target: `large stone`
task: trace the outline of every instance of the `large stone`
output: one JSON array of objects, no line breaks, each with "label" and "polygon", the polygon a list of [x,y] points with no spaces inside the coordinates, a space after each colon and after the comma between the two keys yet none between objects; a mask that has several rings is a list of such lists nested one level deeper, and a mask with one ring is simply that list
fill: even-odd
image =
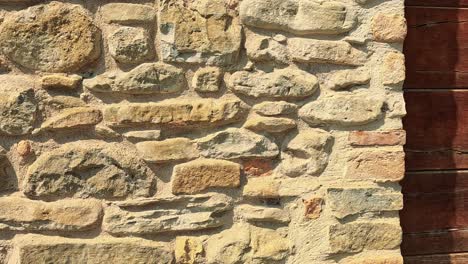
[{"label": "large stone", "polygon": [[142,64],[128,72],[115,76],[116,73],[106,73],[84,81],[84,87],[92,91],[104,93],[140,94],[157,94],[176,93],[182,91],[185,86],[185,78],[183,70],[177,68],[171,65],[158,62],[159,63],[148,63]]},{"label": "large stone", "polygon": [[258,72],[253,73],[245,71],[235,72],[230,78],[228,84],[229,88],[235,92],[258,98],[282,98],[286,100],[299,100],[314,94],[318,89],[318,81],[315,76],[303,70],[292,68],[286,68],[284,69],[276,70],[270,73]]},{"label": "large stone", "polygon": [[373,96],[367,93],[361,93],[351,94],[335,94],[328,96],[319,98],[318,100],[307,104],[299,110],[299,116],[308,123],[314,125],[338,125],[347,126],[362,125],[370,123],[378,119],[382,116],[382,110],[384,103],[383,99],[377,96]]},{"label": "large stone", "polygon": [[261,260],[263,264],[264,263],[275,263],[275,261],[279,261],[285,259],[289,254],[289,241],[286,236],[277,231],[265,228],[253,227],[252,225],[251,230],[251,238],[252,258]]},{"label": "large stone", "polygon": [[406,70],[405,65],[405,56],[401,53],[393,52],[389,52],[383,57],[383,61],[381,64],[381,75],[383,79],[383,84],[390,85],[395,85],[400,84],[404,81],[406,76],[405,74]]},{"label": "large stone", "polygon": [[296,127],[296,122],[293,120],[288,118],[274,117],[267,117],[256,115],[258,116],[252,116],[248,118],[243,127],[250,130],[254,131],[274,133],[278,133],[287,131]]},{"label": "large stone", "polygon": [[368,69],[364,68],[359,68],[354,70],[344,70],[338,71],[334,73],[329,77],[327,81],[330,89],[335,90],[341,90],[345,89],[350,88],[356,85],[360,85],[369,83],[370,79],[371,79],[370,74]]},{"label": "large stone", "polygon": [[49,72],[66,72],[75,71],[92,62],[98,58],[100,54],[100,30],[95,26],[89,13],[82,6],[53,1],[47,4],[34,6],[24,10],[13,13],[6,17],[0,28],[0,41],[2,44],[2,50],[5,55],[14,62],[28,69]]},{"label": "large stone", "polygon": [[54,116],[45,121],[41,126],[42,131],[43,130],[72,129],[84,127],[89,127],[97,124],[102,121],[102,114],[100,110],[92,108],[84,107],[78,107],[76,108],[72,108],[66,109]]},{"label": "large stone", "polygon": [[102,214],[102,210],[100,202],[93,200],[66,200],[48,203],[21,198],[5,197],[0,199],[0,230],[31,231],[79,231],[92,229],[98,227]]},{"label": "large stone", "polygon": [[174,166],[174,169],[172,183],[172,193],[177,194],[183,193],[192,194],[213,188],[234,188],[240,186],[240,178],[241,168],[239,164],[229,161],[209,159],[200,159]]},{"label": "large stone", "polygon": [[298,107],[294,104],[283,101],[279,101],[275,102],[264,102],[257,104],[251,108],[253,111],[261,115],[268,116],[286,115],[291,114],[296,112],[297,108]]},{"label": "large stone", "polygon": [[203,0],[189,2],[181,0],[176,0],[172,1],[161,1],[160,8],[159,24],[161,35],[160,46],[162,50],[162,60],[167,61],[198,63],[203,63],[225,65],[235,62],[238,56],[242,38],[239,20],[234,13],[228,6],[228,1],[222,0],[203,1]]},{"label": "large stone", "polygon": [[125,264],[169,264],[173,263],[173,258],[172,253],[168,247],[162,244],[141,239],[131,238],[120,238],[122,239],[101,237],[96,239],[73,239],[54,236],[25,235],[23,236],[18,236],[15,240],[17,250],[15,258],[21,263],[37,264],[42,263],[67,264],[72,263],[102,263]]},{"label": "large stone", "polygon": [[92,140],[88,141],[79,141],[62,145],[61,147],[43,154],[29,167],[25,181],[24,192],[27,196],[45,199],[55,199],[65,197],[87,197],[108,198],[145,197],[151,194],[155,176],[149,167],[139,158],[136,150],[129,145],[116,143],[107,143],[100,141]]},{"label": "large stone", "polygon": [[188,160],[197,158],[199,154],[195,144],[190,140],[186,138],[174,138],[161,141],[148,141],[137,143],[136,146],[145,161],[155,163],[159,163],[174,162]]},{"label": "large stone", "polygon": [[339,218],[343,218],[350,215],[358,214],[368,212],[397,211],[403,209],[403,198],[401,193],[390,192],[386,192],[378,188],[367,188],[363,187],[355,188],[351,187],[349,188],[329,188],[327,191],[327,206],[330,207],[334,215]]},{"label": "large stone", "polygon": [[245,205],[240,205],[236,207],[236,215],[249,222],[263,222],[284,223],[290,223],[290,218],[288,212],[279,208],[271,208],[267,207],[255,206],[244,204]]},{"label": "large stone", "polygon": [[403,42],[406,36],[407,31],[406,20],[403,16],[398,14],[378,13],[372,18],[372,22],[371,26],[373,35],[376,41],[385,42]]},{"label": "large stone", "polygon": [[254,27],[271,30],[281,30],[293,33],[298,35],[319,34],[339,34],[351,30],[354,25],[355,20],[355,16],[349,13],[346,6],[338,2],[316,2],[304,0],[243,0],[240,6],[240,16],[243,24]]},{"label": "large stone", "polygon": [[104,21],[108,23],[129,24],[146,23],[154,21],[156,14],[155,9],[148,5],[137,4],[125,3],[110,3],[102,6],[100,10],[101,15]]},{"label": "large stone", "polygon": [[232,228],[210,237],[206,242],[206,256],[208,264],[233,264],[246,263],[244,258],[247,251],[250,246],[251,237],[250,230],[248,225],[238,223],[234,224]]},{"label": "large stone", "polygon": [[117,61],[121,63],[132,63],[134,64],[141,63],[153,57],[153,49],[151,45],[149,35],[146,30],[142,28],[132,27],[120,27],[115,30],[111,32],[108,38],[109,51],[112,57]]},{"label": "large stone", "polygon": [[244,111],[239,100],[235,99],[171,99],[157,103],[143,103],[121,104],[115,104],[107,106],[104,111],[104,121],[108,123],[112,126],[128,127],[129,126],[154,124],[167,125],[176,127],[180,127],[196,125],[216,125],[227,124],[235,122],[243,115]]},{"label": "large stone", "polygon": [[224,224],[223,215],[232,208],[232,203],[231,198],[223,194],[203,194],[203,195],[171,197],[163,198],[151,198],[114,203],[105,210],[103,229],[107,232],[117,235],[140,235],[173,232],[204,230],[219,227]]},{"label": "large stone", "polygon": [[396,150],[374,149],[356,149],[349,154],[347,164],[346,177],[356,179],[369,179],[382,182],[389,181],[396,182],[403,179],[405,171],[405,161],[404,163],[405,153],[400,149]]},{"label": "large stone", "polygon": [[34,123],[36,119],[36,114],[37,108],[35,100],[34,91],[32,90],[27,90],[19,93],[12,92],[6,93],[0,93],[0,133],[13,136],[27,134],[33,130]]},{"label": "large stone", "polygon": [[197,140],[198,147],[202,156],[209,158],[231,159],[254,158],[273,158],[279,155],[279,150],[276,144],[266,137],[249,131],[245,129],[229,128],[225,130],[205,137]]}]

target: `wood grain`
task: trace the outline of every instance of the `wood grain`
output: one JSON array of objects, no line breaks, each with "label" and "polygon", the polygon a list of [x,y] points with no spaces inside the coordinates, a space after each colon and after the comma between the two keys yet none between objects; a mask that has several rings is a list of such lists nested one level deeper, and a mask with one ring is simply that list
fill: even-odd
[{"label": "wood grain", "polygon": [[429,255],[417,256],[405,257],[404,259],[404,263],[407,264],[464,264],[468,263],[468,254],[464,253],[459,253],[461,254],[445,254]]},{"label": "wood grain", "polygon": [[417,152],[406,150],[405,153],[405,159],[406,171],[413,171],[436,170],[466,169],[468,169],[468,156],[466,153],[462,153],[454,151],[439,151]]},{"label": "wood grain", "polygon": [[468,0],[406,0],[405,2],[405,6],[422,6],[441,7],[467,7],[468,5]]},{"label": "wood grain", "polygon": [[[402,254],[406,256],[416,255],[437,254],[451,253],[468,252],[468,230],[451,230],[453,231],[445,230],[447,231],[425,233],[407,234],[403,234],[403,242],[401,246]],[[422,220],[425,216],[421,216]]]}]

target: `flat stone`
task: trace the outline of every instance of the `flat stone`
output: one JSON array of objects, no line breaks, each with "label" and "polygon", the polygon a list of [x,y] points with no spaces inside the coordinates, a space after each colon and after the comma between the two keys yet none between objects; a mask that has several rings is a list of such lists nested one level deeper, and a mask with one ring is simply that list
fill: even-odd
[{"label": "flat stone", "polygon": [[389,85],[393,85],[400,84],[405,80],[406,74],[405,76],[406,71],[405,66],[405,58],[403,54],[395,52],[390,52],[383,57],[383,61],[381,65],[381,75],[383,79],[383,84]]},{"label": "flat stone", "polygon": [[131,27],[124,26],[118,28],[109,34],[108,41],[109,51],[111,55],[117,62],[124,63],[129,63],[136,64],[141,63],[152,58],[153,56],[153,49],[150,42],[150,38],[148,33],[144,28]]},{"label": "flat stone", "polygon": [[106,208],[103,222],[103,227],[105,231],[115,235],[137,235],[154,234],[171,232],[192,231],[210,229],[220,227],[224,225],[223,216],[225,212],[232,209],[232,199],[223,194],[203,194],[204,195],[170,197],[164,198],[151,198],[115,203]]},{"label": "flat stone", "polygon": [[299,110],[299,115],[303,120],[312,125],[338,125],[347,126],[362,125],[370,123],[378,119],[382,116],[383,99],[367,93],[347,94],[341,93],[319,98],[317,101],[314,101],[307,104]]},{"label": "flat stone", "polygon": [[403,130],[393,130],[389,131],[353,131],[349,133],[348,139],[349,143],[353,146],[392,146],[399,145],[403,146],[406,142],[406,132]]},{"label": "flat stone", "polygon": [[383,182],[388,181],[397,182],[403,179],[405,171],[405,162],[404,164],[405,153],[400,149],[396,150],[366,149],[357,149],[352,152],[349,155],[347,163],[347,171],[346,176],[347,178],[362,179],[370,179]]},{"label": "flat stone", "polygon": [[228,129],[205,137],[197,140],[198,148],[200,151],[201,155],[207,158],[234,159],[253,158],[273,158],[279,155],[279,150],[276,144],[266,137],[252,132],[246,129],[228,128]]},{"label": "flat stone", "polygon": [[236,214],[242,218],[249,222],[263,222],[284,223],[289,223],[290,219],[289,214],[284,210],[277,208],[271,208],[259,206],[255,206],[244,204],[245,205],[240,205],[236,207]]},{"label": "flat stone", "polygon": [[403,42],[405,38],[407,33],[407,29],[406,20],[403,15],[395,14],[382,13],[378,13],[372,18],[371,27],[373,36],[375,41],[384,42]]},{"label": "flat stone", "polygon": [[286,236],[281,234],[277,231],[266,228],[262,228],[251,226],[251,237],[252,259],[261,259],[265,263],[270,263],[281,260],[285,259],[290,253],[289,248],[289,241]]},{"label": "flat stone", "polygon": [[203,243],[201,239],[197,237],[179,236],[175,240],[175,244],[174,248],[175,256],[176,263],[181,264],[193,264],[202,263],[204,250],[203,247]]},{"label": "flat stone", "polygon": [[279,133],[287,131],[296,127],[296,123],[294,120],[287,118],[274,117],[254,116],[250,116],[244,124],[244,128],[254,131],[274,133]]},{"label": "flat stone", "polygon": [[257,104],[252,107],[252,110],[258,114],[266,116],[288,115],[289,114],[295,113],[297,109],[297,105],[283,101],[276,101],[274,102],[264,102]]},{"label": "flat stone", "polygon": [[98,228],[102,214],[101,202],[94,200],[66,200],[48,203],[21,198],[5,197],[0,198],[0,230],[29,231],[80,231]]},{"label": "flat stone", "polygon": [[246,252],[250,246],[251,236],[249,226],[245,224],[235,223],[232,228],[223,231],[210,237],[206,242],[206,258],[208,264],[217,264],[221,263],[226,264],[233,264],[244,263],[245,257]]},{"label": "flat stone", "polygon": [[37,107],[34,92],[32,89],[16,93],[18,92],[0,93],[0,133],[13,136],[24,135],[30,133],[33,129],[34,123],[36,119]]},{"label": "flat stone", "polygon": [[78,75],[61,75],[56,74],[52,75],[47,75],[43,77],[42,76],[41,82],[42,88],[47,89],[59,89],[76,90],[80,84],[82,79],[82,77]]},{"label": "flat stone", "polygon": [[249,178],[247,183],[244,187],[243,192],[243,196],[247,197],[262,198],[278,198],[280,189],[280,182],[271,177],[257,177],[253,178]]},{"label": "flat stone", "polygon": [[190,140],[186,138],[173,138],[160,141],[148,141],[137,143],[136,147],[145,161],[153,163],[161,163],[174,162],[194,159],[198,157],[199,155],[198,151],[195,144]]},{"label": "flat stone", "polygon": [[107,23],[130,24],[144,23],[148,23],[154,21],[156,14],[155,9],[148,5],[137,4],[125,3],[111,3],[103,5],[100,9],[100,12],[103,20]]},{"label": "flat stone", "polygon": [[84,107],[77,107],[75,108],[69,108],[62,111],[58,114],[48,119],[41,125],[41,129],[44,130],[72,129],[77,128],[93,126],[101,122],[102,120],[102,114],[100,110],[92,108]]},{"label": "flat stone", "polygon": [[293,33],[298,35],[319,34],[337,34],[349,31],[354,26],[355,18],[352,14],[349,14],[346,6],[338,2],[316,2],[301,0],[270,0],[266,1],[262,0],[247,0],[241,2],[240,9],[240,15],[242,23],[249,26],[272,30],[281,30]]},{"label": "flat stone", "polygon": [[[347,258],[342,262],[339,263],[343,264],[402,264],[404,263],[403,258],[400,253],[396,254],[387,254],[380,252],[375,252],[377,253],[372,253],[366,254],[363,256],[351,258]],[[434,256],[428,256],[430,260],[431,261],[435,261]],[[445,258],[447,257],[443,255],[439,255],[444,257]],[[421,260],[420,256],[417,258]]]},{"label": "flat stone", "polygon": [[239,164],[229,161],[209,159],[202,159],[180,164],[175,166],[172,179],[172,192],[175,194],[185,193],[190,194],[198,193],[205,190],[213,188],[232,188],[239,187],[240,183],[240,178],[241,168]]},{"label": "flat stone", "polygon": [[93,22],[89,12],[81,6],[54,1],[47,4],[33,6],[29,8],[13,13],[5,18],[0,33],[0,41],[2,44],[2,52],[12,61],[28,69],[49,72],[66,72],[77,71],[98,58],[101,52],[100,49],[100,31]]},{"label": "flat stone", "polygon": [[219,91],[221,83],[222,75],[222,70],[217,67],[207,67],[197,70],[195,73],[192,80],[192,86],[196,91],[201,92],[215,92]]},{"label": "flat stone", "polygon": [[159,139],[161,135],[161,131],[159,130],[143,130],[141,131],[133,131],[127,132],[123,134],[124,137],[130,140],[157,140]]},{"label": "flat stone", "polygon": [[136,149],[129,145],[120,143],[108,143],[92,140],[64,144],[59,148],[46,152],[39,156],[29,168],[24,183],[24,193],[30,197],[45,199],[54,199],[68,197],[78,197],[82,198],[93,197],[105,199],[109,198],[144,197],[151,195],[155,176],[149,167],[139,158]]},{"label": "flat stone", "polygon": [[277,70],[270,73],[258,72],[253,72],[242,71],[234,73],[230,78],[228,84],[229,88],[235,92],[250,96],[257,98],[282,98],[285,100],[297,100],[305,98],[315,93],[318,89],[318,79],[313,75],[300,69],[288,68]]},{"label": "flat stone", "polygon": [[371,78],[370,74],[368,69],[364,68],[359,68],[354,70],[344,70],[338,71],[334,73],[329,77],[327,81],[329,84],[330,89],[335,90],[341,90],[350,88],[357,85],[368,84]]}]

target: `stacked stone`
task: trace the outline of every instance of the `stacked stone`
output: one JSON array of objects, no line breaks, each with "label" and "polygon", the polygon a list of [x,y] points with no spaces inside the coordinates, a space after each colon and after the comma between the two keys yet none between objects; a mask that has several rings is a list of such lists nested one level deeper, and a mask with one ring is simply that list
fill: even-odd
[{"label": "stacked stone", "polygon": [[401,240],[398,212],[403,206],[398,182],[403,176],[405,135],[401,121],[405,111],[401,88],[405,75],[401,45],[406,33],[402,0],[331,0],[165,0],[130,3],[87,1],[81,5],[66,1],[0,0],[0,128],[1,138],[0,203],[0,263],[179,263],[183,264],[292,263],[402,263],[399,247]]}]

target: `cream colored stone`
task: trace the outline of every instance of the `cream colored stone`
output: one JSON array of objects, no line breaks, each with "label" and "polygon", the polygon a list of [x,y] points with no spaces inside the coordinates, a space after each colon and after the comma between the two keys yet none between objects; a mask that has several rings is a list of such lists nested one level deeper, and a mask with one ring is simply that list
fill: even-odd
[{"label": "cream colored stone", "polygon": [[247,53],[248,57],[253,61],[264,62],[272,61],[276,61],[284,63],[288,63],[290,59],[289,53],[287,49],[287,45],[285,41],[280,42],[271,37],[255,34],[253,32],[247,31],[246,35],[246,39],[245,46]]},{"label": "cream colored stone", "polygon": [[157,140],[159,139],[161,135],[161,131],[159,130],[144,130],[142,131],[133,131],[127,132],[123,134],[124,137],[130,140]]},{"label": "cream colored stone", "polygon": [[174,138],[161,141],[147,141],[138,143],[135,145],[145,161],[155,163],[159,163],[174,162],[188,160],[197,158],[199,154],[195,144],[190,140],[186,138]]},{"label": "cream colored stone", "polygon": [[81,82],[82,78],[81,76],[77,75],[68,75],[70,76],[54,74],[56,75],[48,75],[44,76],[41,80],[42,88],[47,89],[68,89],[73,90],[77,89]]},{"label": "cream colored stone", "polygon": [[[379,252],[376,252],[372,254],[372,253],[360,257],[350,258],[343,261],[339,263],[343,264],[402,264],[404,263],[403,258],[401,255],[397,254],[387,254]],[[432,256],[428,256],[432,259],[430,260],[433,261],[434,260]]]},{"label": "cream colored stone", "polygon": [[253,256],[254,259],[259,259],[267,263],[281,260],[287,257],[289,253],[289,240],[278,232],[277,231],[265,228],[260,228],[251,226],[251,244]]},{"label": "cream colored stone", "polygon": [[348,157],[346,175],[347,178],[362,179],[369,179],[383,182],[388,181],[396,182],[402,180],[405,172],[405,161],[404,163],[405,153],[400,149],[396,150],[376,149],[357,149],[350,153]]},{"label": "cream colored stone", "polygon": [[278,198],[279,196],[280,182],[274,178],[268,177],[259,177],[257,178],[249,178],[247,183],[244,187],[243,192],[243,196],[249,197],[266,198]]},{"label": "cream colored stone", "polygon": [[177,264],[201,264],[202,256],[204,252],[203,245],[201,239],[194,237],[180,236],[175,239],[175,259]]},{"label": "cream colored stone", "polygon": [[296,112],[297,108],[298,107],[294,104],[283,101],[279,101],[275,102],[264,102],[257,104],[251,108],[253,111],[261,115],[268,116],[286,115],[289,114]]},{"label": "cream colored stone", "polygon": [[125,3],[110,3],[102,6],[100,10],[101,15],[104,21],[108,23],[131,24],[142,23],[146,23],[154,21],[156,14],[155,9],[148,5]]},{"label": "cream colored stone", "polygon": [[100,110],[92,108],[84,107],[78,107],[76,108],[72,108],[66,109],[59,113],[59,114],[52,117],[47,120],[41,125],[41,129],[45,130],[70,129],[75,128],[87,127],[95,125],[102,121],[102,114]]},{"label": "cream colored stone", "polygon": [[395,14],[382,13],[378,13],[372,18],[372,22],[371,27],[373,36],[376,41],[385,42],[403,42],[406,36],[407,31],[406,20],[403,15]]},{"label": "cream colored stone", "polygon": [[226,264],[232,264],[243,263],[245,259],[244,256],[250,245],[251,237],[249,226],[245,224],[238,223],[234,224],[232,228],[223,231],[218,234],[212,236],[207,240],[206,245],[206,255],[208,264],[217,264],[221,263]]},{"label": "cream colored stone", "polygon": [[287,131],[296,127],[296,123],[292,119],[286,118],[272,117],[256,116],[252,116],[245,122],[243,127],[250,130],[263,132],[278,133]]},{"label": "cream colored stone", "polygon": [[390,52],[383,57],[383,61],[381,67],[381,75],[383,79],[383,84],[389,85],[393,85],[400,84],[405,80],[405,59],[403,54],[394,52]]},{"label": "cream colored stone", "polygon": [[289,223],[290,219],[289,215],[286,211],[279,208],[271,208],[258,206],[254,206],[245,204],[244,205],[240,205],[236,207],[236,214],[243,219],[247,220],[249,222],[264,222]]},{"label": "cream colored stone", "polygon": [[334,73],[329,77],[328,82],[331,90],[341,90],[349,88],[356,85],[360,85],[369,83],[370,79],[371,79],[370,74],[368,69],[364,68],[359,68],[355,70],[344,70],[338,71]]}]

